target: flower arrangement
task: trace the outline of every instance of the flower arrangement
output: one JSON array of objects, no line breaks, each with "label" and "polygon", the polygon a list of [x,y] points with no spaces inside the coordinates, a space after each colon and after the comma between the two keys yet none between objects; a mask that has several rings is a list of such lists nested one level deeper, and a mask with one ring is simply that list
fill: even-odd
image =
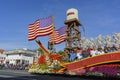
[{"label": "flower arrangement", "polygon": [[[110,64],[108,65],[104,65],[93,67],[91,68],[93,69],[89,68],[87,73],[85,74],[89,75],[87,74],[91,75],[90,74],[92,75],[95,74],[93,75],[101,74],[101,76],[117,76],[119,73],[120,65],[118,64]],[[97,73],[98,74],[96,74],[96,73]]]},{"label": "flower arrangement", "polygon": [[84,36],[81,40],[81,42],[80,42],[82,47],[85,48],[88,46],[95,46],[93,45],[101,46],[99,45],[103,46],[105,45],[109,46],[113,46],[111,45],[116,44],[120,45],[120,33],[114,33],[114,34],[110,36],[111,35],[103,36],[100,34],[98,37],[94,38],[86,39]]}]

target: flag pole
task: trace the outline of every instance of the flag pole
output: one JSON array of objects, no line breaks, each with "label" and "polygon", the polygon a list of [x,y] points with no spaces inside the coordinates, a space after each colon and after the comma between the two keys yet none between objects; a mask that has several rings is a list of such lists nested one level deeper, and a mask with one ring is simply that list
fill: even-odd
[{"label": "flag pole", "polygon": [[53,27],[53,32],[52,33],[53,39],[52,43],[53,47],[53,55],[54,53],[54,48],[55,50],[54,43],[54,27],[55,29],[54,24],[54,15],[52,15],[52,19]]}]

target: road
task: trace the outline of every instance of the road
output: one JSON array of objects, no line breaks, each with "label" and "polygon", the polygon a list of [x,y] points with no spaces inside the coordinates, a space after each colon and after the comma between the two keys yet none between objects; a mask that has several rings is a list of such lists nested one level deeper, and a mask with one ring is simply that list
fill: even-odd
[{"label": "road", "polygon": [[[57,75],[51,74],[52,75],[45,74],[47,75],[43,74],[45,75],[34,75],[29,73],[29,72],[21,70],[0,70],[0,80],[102,80],[100,79],[102,78],[98,78],[88,77],[90,78],[86,77],[75,76],[61,75]],[[110,79],[101,79],[103,80],[115,80],[117,79],[108,78]]]}]

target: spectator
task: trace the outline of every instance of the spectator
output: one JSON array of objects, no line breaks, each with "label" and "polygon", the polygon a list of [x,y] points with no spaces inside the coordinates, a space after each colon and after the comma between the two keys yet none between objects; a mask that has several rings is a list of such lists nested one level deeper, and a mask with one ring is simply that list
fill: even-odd
[{"label": "spectator", "polygon": [[89,53],[89,57],[92,49],[92,46],[88,46],[87,51]]},{"label": "spectator", "polygon": [[104,47],[104,52],[107,53],[108,53],[108,49],[106,48],[108,48],[106,44]]},{"label": "spectator", "polygon": [[94,56],[98,55],[98,51],[96,46],[93,46],[93,51],[92,49],[90,55],[93,56]]},{"label": "spectator", "polygon": [[88,49],[83,49],[82,56],[83,54],[83,58],[86,58],[90,56],[90,55],[87,50]]},{"label": "spectator", "polygon": [[83,49],[82,48],[78,48],[77,53],[77,59],[80,60],[83,58],[82,51],[83,53]]},{"label": "spectator", "polygon": [[119,49],[119,45],[117,44],[113,44],[112,50],[114,51],[118,51]]},{"label": "spectator", "polygon": [[107,49],[107,53],[112,52],[113,52],[112,48],[108,46]]},{"label": "spectator", "polygon": [[76,58],[76,54],[75,50],[71,50],[70,55],[70,62],[74,61]]},{"label": "spectator", "polygon": [[101,45],[98,49],[98,54],[101,55],[99,54],[104,54],[105,53]]}]

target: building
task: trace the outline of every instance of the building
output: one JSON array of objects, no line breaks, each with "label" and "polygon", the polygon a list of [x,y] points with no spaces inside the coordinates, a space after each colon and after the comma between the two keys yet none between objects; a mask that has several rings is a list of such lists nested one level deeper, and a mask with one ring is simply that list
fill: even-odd
[{"label": "building", "polygon": [[25,49],[18,49],[16,50],[4,51],[5,56],[6,54],[5,63],[17,65],[15,64],[32,64],[34,61],[34,59],[36,55],[36,51],[29,50]]},{"label": "building", "polygon": [[5,63],[6,55],[4,54],[4,50],[0,49],[0,64]]}]

